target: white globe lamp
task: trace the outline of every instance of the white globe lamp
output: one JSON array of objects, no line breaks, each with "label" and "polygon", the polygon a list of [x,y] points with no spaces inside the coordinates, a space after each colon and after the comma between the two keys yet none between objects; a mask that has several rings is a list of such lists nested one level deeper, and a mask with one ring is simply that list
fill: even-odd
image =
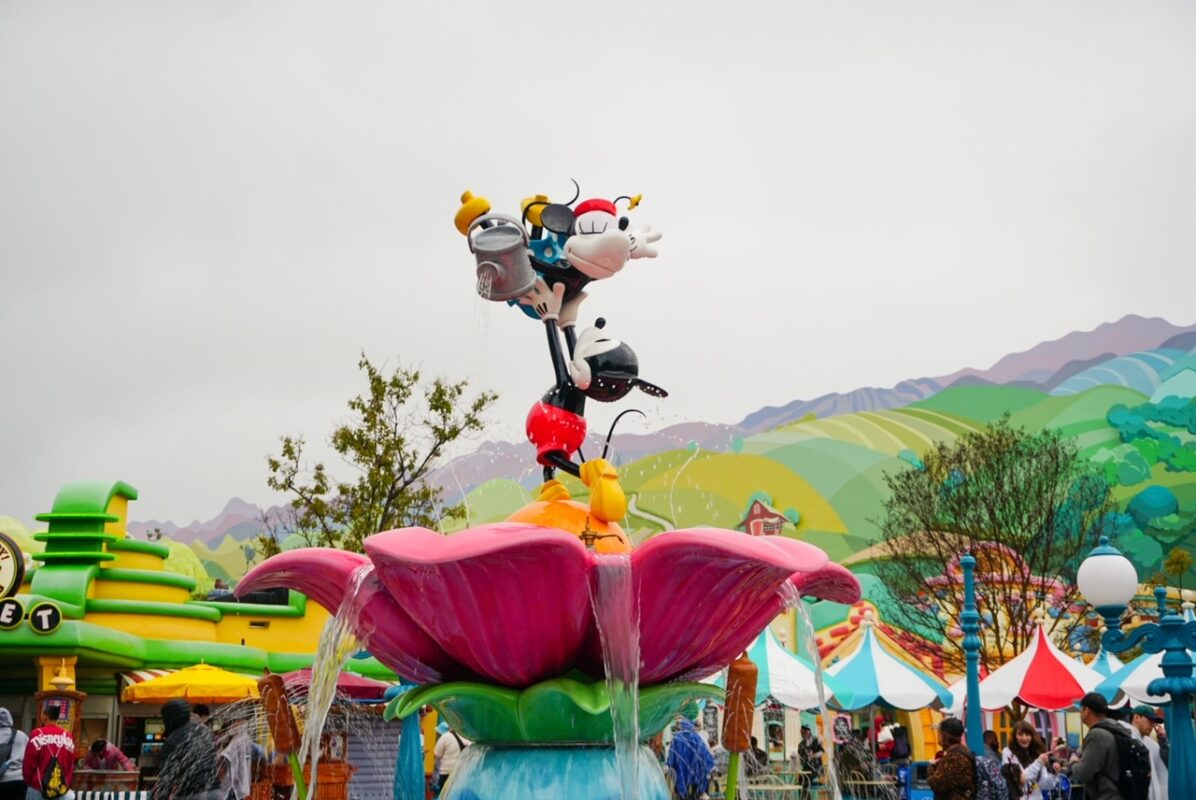
[{"label": "white globe lamp", "polygon": [[1135,567],[1120,551],[1110,545],[1108,537],[1102,536],[1099,544],[1081,564],[1077,574],[1077,585],[1082,595],[1105,617],[1113,616],[1119,618],[1121,613],[1137,593],[1139,582]]}]

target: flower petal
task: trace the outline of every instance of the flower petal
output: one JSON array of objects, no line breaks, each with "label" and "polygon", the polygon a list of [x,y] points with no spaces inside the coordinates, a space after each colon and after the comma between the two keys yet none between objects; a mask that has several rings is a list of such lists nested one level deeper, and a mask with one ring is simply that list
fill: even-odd
[{"label": "flower petal", "polygon": [[354,571],[368,563],[367,557],[360,554],[328,548],[303,548],[277,554],[251,569],[236,585],[234,593],[238,598],[257,590],[276,588],[290,588],[302,593],[332,613],[336,613],[348,592],[349,582]]},{"label": "flower petal", "polygon": [[[661,533],[632,551],[632,570],[640,609],[641,683],[647,685],[678,677],[692,678],[712,673],[744,650],[781,609],[783,600],[779,590],[794,573],[821,570],[828,561],[824,551],[800,542],[778,545],[775,537],[752,537],[739,532],[716,529],[694,529]],[[597,647],[592,639],[587,651],[593,671]]]},{"label": "flower petal", "polygon": [[591,560],[581,540],[574,534],[526,524],[496,523],[445,536],[419,527],[378,534],[367,539],[364,546],[387,590],[418,625],[458,661],[484,677],[509,686],[525,686],[565,673],[572,667],[593,625],[587,586]]},{"label": "flower petal", "polygon": [[[403,676],[417,682],[430,682],[469,676],[468,672],[455,663],[393,600],[383,589],[375,574],[366,574],[354,598],[355,610],[351,611],[355,633],[376,658]],[[333,614],[337,612],[351,591],[355,571],[370,563],[365,555],[327,548],[303,548],[276,555],[251,570],[237,585],[235,592],[239,596],[261,589],[287,587],[301,592]]]},{"label": "flower petal", "polygon": [[861,588],[857,579],[846,567],[833,562],[829,562],[818,571],[798,573],[791,577],[791,581],[803,597],[812,597],[849,605],[857,602],[861,595]]}]

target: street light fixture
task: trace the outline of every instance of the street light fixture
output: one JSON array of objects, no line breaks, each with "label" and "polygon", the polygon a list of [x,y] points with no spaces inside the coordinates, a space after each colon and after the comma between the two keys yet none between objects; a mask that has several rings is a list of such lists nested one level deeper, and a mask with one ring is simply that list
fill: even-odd
[{"label": "street light fixture", "polygon": [[959,561],[964,574],[964,607],[960,616],[961,628],[964,635],[962,644],[966,661],[966,688],[965,727],[968,746],[976,754],[984,753],[983,728],[979,690],[979,670],[980,652],[983,642],[980,636],[980,615],[977,608],[975,597],[974,571],[976,564],[975,557],[968,552]]},{"label": "street light fixture", "polygon": [[1178,614],[1166,612],[1165,589],[1157,588],[1160,622],[1140,625],[1127,633],[1121,629],[1121,617],[1137,591],[1138,576],[1131,562],[1102,535],[1099,545],[1082,563],[1077,574],[1077,584],[1080,591],[1103,618],[1107,629],[1102,636],[1102,645],[1107,652],[1120,653],[1140,645],[1145,653],[1164,653],[1161,664],[1164,677],[1153,680],[1146,689],[1154,696],[1169,695],[1171,700],[1165,707],[1166,721],[1172,756],[1169,760],[1169,796],[1177,798],[1196,797],[1196,730],[1192,727],[1191,698],[1196,692],[1196,681],[1193,677],[1193,662],[1187,651],[1196,648],[1196,622],[1187,623]]}]

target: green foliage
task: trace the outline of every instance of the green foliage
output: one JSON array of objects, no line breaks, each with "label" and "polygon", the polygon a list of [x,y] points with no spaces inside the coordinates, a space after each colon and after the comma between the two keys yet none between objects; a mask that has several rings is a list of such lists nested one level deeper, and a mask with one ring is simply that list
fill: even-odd
[{"label": "green foliage", "polygon": [[282,436],[280,454],[268,458],[268,487],[291,496],[289,514],[273,523],[269,532],[259,539],[257,550],[264,556],[275,554],[286,537],[298,533],[312,545],[331,546],[360,552],[365,538],[377,532],[404,526],[434,527],[442,516],[457,517],[464,513],[460,507],[442,508],[439,490],[425,481],[451,443],[463,436],[483,430],[483,414],[498,397],[483,391],[471,399],[466,397],[467,381],[452,383],[438,377],[426,382],[420,372],[399,367],[388,374],[373,365],[363,352],[358,365],[367,380],[367,391],[349,400],[350,419],[333,430],[328,442],[357,475],[344,480],[336,479],[322,462],[308,468],[304,458],[304,438]]},{"label": "green foliage", "polygon": [[1186,441],[1172,431],[1196,435],[1196,398],[1190,399],[1168,397],[1157,403],[1146,402],[1132,407],[1117,403],[1107,411],[1107,419],[1110,425],[1116,429],[1124,442],[1137,444],[1142,439],[1152,444],[1142,448],[1144,457],[1149,460],[1151,455],[1159,463],[1163,463],[1170,472],[1196,472],[1196,441]]},{"label": "green foliage", "polygon": [[[1041,609],[1051,612],[1049,627],[1065,633],[1079,621],[1069,611],[1079,599],[1074,577],[1079,563],[1103,533],[1110,533],[1116,518],[1107,480],[1079,456],[1075,442],[1053,430],[1028,431],[1013,427],[1006,416],[973,433],[966,434],[950,445],[941,442],[922,456],[923,469],[902,469],[884,477],[890,493],[880,525],[886,557],[876,564],[877,573],[898,601],[898,622],[907,628],[936,630],[951,664],[963,668],[959,638],[947,634],[959,626],[963,602],[963,574],[950,566],[964,551],[973,553],[979,562],[977,571],[986,578],[977,582],[977,601],[986,620],[984,634],[989,644],[982,655],[990,669],[1000,665],[999,652],[1022,653],[1034,634],[1034,617]],[[926,592],[926,580],[934,575],[941,581],[933,593]]]},{"label": "green foliage", "polygon": [[1139,530],[1135,529],[1118,537],[1116,545],[1123,553],[1136,567],[1140,575],[1147,575],[1157,570],[1163,558],[1163,550],[1161,544],[1154,538],[1145,534]]},{"label": "green foliage", "polygon": [[1131,444],[1123,444],[1112,448],[1101,448],[1092,458],[1093,462],[1102,465],[1104,474],[1108,481],[1123,486],[1133,486],[1151,479],[1151,465],[1157,461],[1157,447],[1147,448],[1148,452],[1152,449],[1156,451],[1150,454],[1155,458],[1154,462],[1144,454],[1143,449]]}]

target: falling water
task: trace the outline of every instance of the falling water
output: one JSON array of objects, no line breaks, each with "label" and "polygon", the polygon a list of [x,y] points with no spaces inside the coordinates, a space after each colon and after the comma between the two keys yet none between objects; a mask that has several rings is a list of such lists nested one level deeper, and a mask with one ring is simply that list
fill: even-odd
[{"label": "falling water", "polygon": [[671,483],[670,488],[669,496],[671,520],[674,527],[679,527],[677,510],[674,505],[674,496],[676,485],[680,476],[690,464],[700,454],[700,446],[695,442],[690,442],[691,454],[676,472]]},{"label": "falling water", "polygon": [[[458,491],[465,514],[465,527],[470,528],[472,523],[471,514],[471,510],[469,505],[468,496],[463,487],[455,471],[454,463],[449,461],[449,471]],[[447,517],[443,517],[440,521],[442,526]],[[444,532],[442,527],[441,532]]]},{"label": "falling water", "polygon": [[372,564],[365,564],[353,572],[346,596],[336,614],[327,621],[321,633],[311,670],[312,672],[304,718],[302,742],[298,762],[305,765],[310,754],[311,769],[306,800],[312,800],[315,794],[321,737],[335,695],[339,675],[346,661],[358,650],[359,642],[353,632],[353,617],[357,610],[357,596],[363,583],[373,570]]},{"label": "falling water", "polygon": [[616,761],[618,768],[623,800],[636,800],[639,763],[638,687],[640,665],[639,610],[634,594],[630,559],[628,555],[595,556],[595,567],[590,583],[590,594],[603,652],[606,685],[610,699]]},{"label": "falling water", "polygon": [[799,623],[798,637],[799,649],[803,649],[813,666],[822,724],[820,728],[826,759],[827,774],[824,784],[829,786],[833,800],[842,800],[836,765],[834,738],[831,728],[831,717],[828,708],[824,683],[821,656],[817,647],[816,636],[807,606],[801,599],[800,594],[791,582],[786,581],[781,591],[785,607],[794,609]]}]

